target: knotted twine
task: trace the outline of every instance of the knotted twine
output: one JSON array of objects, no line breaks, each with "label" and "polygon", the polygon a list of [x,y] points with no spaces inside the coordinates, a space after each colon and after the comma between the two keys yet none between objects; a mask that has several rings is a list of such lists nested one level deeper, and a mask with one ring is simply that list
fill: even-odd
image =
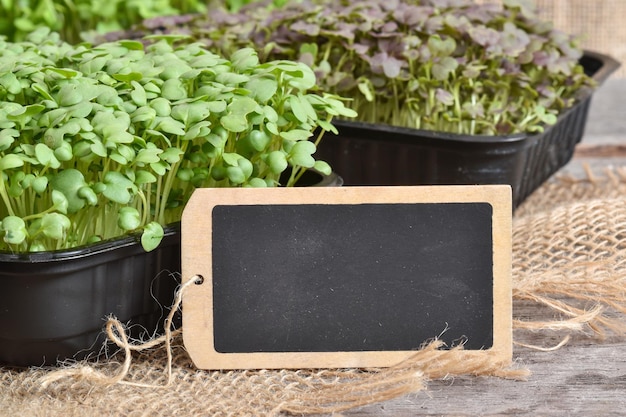
[{"label": "knotted twine", "polygon": [[[112,319],[107,324],[108,336],[122,349],[123,361],[119,362],[114,358],[95,363],[83,363],[53,371],[34,369],[27,372],[7,371],[0,378],[0,401],[7,412],[15,411],[35,416],[52,414],[55,409],[62,415],[134,415],[276,415],[282,413],[331,413],[386,400],[425,389],[429,380],[458,375],[487,375],[511,378],[523,378],[527,371],[479,360],[450,361],[436,340],[402,363],[386,369],[299,370],[209,372],[195,369],[181,345],[180,331],[167,330],[162,338],[136,345],[128,342],[122,324]],[[598,178],[590,172],[585,181],[563,178],[545,185],[528,199],[516,212],[513,225],[513,283],[515,340],[521,332],[562,335],[561,344],[534,347],[545,350],[556,349],[566,343],[570,336],[580,334],[603,337],[612,332],[620,336],[626,334],[623,315],[626,311],[626,265],[624,261],[626,229],[626,170],[613,170]],[[180,304],[185,286],[178,293],[169,319]]]}]

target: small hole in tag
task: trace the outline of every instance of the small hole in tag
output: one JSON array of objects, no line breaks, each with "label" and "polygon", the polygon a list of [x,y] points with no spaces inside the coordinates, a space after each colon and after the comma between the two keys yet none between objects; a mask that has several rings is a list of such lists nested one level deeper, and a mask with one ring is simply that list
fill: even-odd
[{"label": "small hole in tag", "polygon": [[196,275],[195,278],[194,283],[197,285],[202,285],[204,282],[204,277],[201,275]]}]

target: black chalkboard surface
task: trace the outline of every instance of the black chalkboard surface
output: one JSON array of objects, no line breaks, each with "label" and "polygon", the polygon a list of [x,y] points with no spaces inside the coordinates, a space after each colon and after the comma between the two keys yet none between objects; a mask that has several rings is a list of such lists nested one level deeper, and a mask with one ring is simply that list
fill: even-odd
[{"label": "black chalkboard surface", "polygon": [[463,341],[468,349],[490,348],[493,340],[493,293],[492,206],[488,203],[415,203],[411,204],[370,204],[326,205],[318,204],[217,206],[213,208],[213,312],[215,347],[218,352],[279,352],[387,350],[414,350],[426,341],[438,336],[450,346]]},{"label": "black chalkboard surface", "polygon": [[192,198],[183,216],[183,280],[199,275],[205,279],[190,287],[183,300],[184,343],[197,366],[214,369],[375,366],[391,366],[436,337],[450,347],[462,344],[464,349],[506,358],[511,352],[510,243],[510,186],[440,186],[436,187],[347,187],[310,190],[283,189],[269,190],[234,189],[213,190]]}]

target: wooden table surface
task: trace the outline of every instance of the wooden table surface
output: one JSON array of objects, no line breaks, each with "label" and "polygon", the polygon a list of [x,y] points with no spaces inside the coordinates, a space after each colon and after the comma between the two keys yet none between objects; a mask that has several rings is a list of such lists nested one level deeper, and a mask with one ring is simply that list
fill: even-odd
[{"label": "wooden table surface", "polygon": [[[498,378],[465,376],[429,382],[427,390],[415,393],[389,401],[348,411],[340,414],[345,417],[379,417],[392,416],[397,417],[420,416],[464,417],[475,416],[513,416],[517,417],[536,416],[550,417],[555,416],[626,416],[626,337],[599,340],[590,337],[578,336],[557,351],[544,352],[514,345],[513,359],[516,365],[532,371],[527,381],[506,380]],[[514,342],[530,345],[553,346],[558,344],[562,337],[548,336],[544,333],[531,334],[514,332]],[[566,170],[568,174],[582,174],[582,163],[588,163],[596,167],[609,165],[598,158],[585,158],[575,159]],[[514,302],[514,312],[517,317],[521,312]],[[626,157],[621,160],[626,167]],[[621,162],[614,157],[616,163]]]},{"label": "wooden table surface", "polygon": [[[397,417],[420,416],[546,416],[626,416],[626,341],[608,340],[601,342],[589,339],[575,339],[558,351],[543,352],[521,347],[514,349],[514,359],[517,365],[525,367],[532,372],[528,380],[518,381],[487,377],[459,377],[429,382],[427,390],[412,394],[386,402],[372,405],[342,413],[346,417],[393,416]],[[516,338],[517,341],[532,342],[532,340]]]},{"label": "wooden table surface", "polygon": [[[518,365],[529,369],[532,373],[527,381],[517,381],[485,377],[460,377],[430,382],[426,391],[419,392],[389,401],[344,412],[341,416],[352,417],[393,416],[397,417],[420,416],[587,416],[626,416],[626,338],[600,341],[579,336],[557,351],[543,352],[522,347],[514,346],[514,360]],[[573,160],[560,171],[560,175],[585,176],[583,166],[587,165],[596,170],[611,166],[626,166],[626,78],[608,81],[594,96],[584,137]],[[515,341],[528,344],[558,343],[558,339],[547,341],[542,334],[514,334]]]}]

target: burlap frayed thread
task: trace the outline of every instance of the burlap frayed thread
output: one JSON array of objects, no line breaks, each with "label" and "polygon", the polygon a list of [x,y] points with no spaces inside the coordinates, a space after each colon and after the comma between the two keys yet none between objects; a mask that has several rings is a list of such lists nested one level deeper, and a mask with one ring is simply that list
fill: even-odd
[{"label": "burlap frayed thread", "polygon": [[513,303],[527,302],[546,307],[556,314],[556,318],[545,320],[514,317],[514,329],[537,331],[564,331],[568,333],[589,333],[602,339],[610,332],[621,336],[626,334],[626,323],[623,316],[626,312],[626,168],[609,169],[598,175],[587,168],[587,178],[579,180],[568,177],[562,177],[545,185],[522,205],[514,217],[513,228]]},{"label": "burlap frayed thread", "polygon": [[[180,333],[173,333],[158,341],[167,345],[142,351],[124,338],[124,329],[111,322],[110,329],[124,356],[119,362],[116,358],[57,370],[58,374],[45,370],[5,371],[0,378],[0,402],[7,413],[18,412],[36,417],[60,414],[68,417],[90,415],[215,415],[260,416],[281,414],[332,413],[393,398],[426,389],[428,381],[456,375],[489,375],[512,378],[524,378],[525,370],[480,361],[450,360],[435,342],[415,353],[413,357],[393,368],[381,369],[240,371],[212,372],[195,369],[183,348]],[[626,311],[626,239],[626,170],[614,170],[598,175],[591,174],[583,181],[564,177],[544,185],[516,211],[513,226],[513,271],[515,340],[521,333],[532,332],[540,342],[530,347],[547,351],[557,349],[578,335],[603,337],[609,334],[623,336],[626,332],[623,315]],[[544,341],[556,333],[563,341],[555,345]]]},{"label": "burlap frayed thread", "polygon": [[[530,374],[524,369],[514,369],[504,363],[494,363],[492,359],[485,357],[479,358],[468,355],[464,358],[463,351],[458,348],[453,357],[449,351],[441,350],[441,342],[433,342],[403,362],[391,368],[372,370],[360,374],[356,379],[353,375],[342,384],[333,384],[303,393],[297,398],[280,404],[275,411],[279,411],[300,414],[335,413],[360,406],[388,400],[406,394],[426,389],[428,381],[447,377],[464,375],[481,376],[492,376],[511,379],[524,379]],[[412,376],[412,381],[403,379]]]},{"label": "burlap frayed thread", "polygon": [[[292,373],[291,378],[281,379],[282,384],[274,384],[271,391],[275,394],[275,398],[253,412],[257,415],[277,415],[284,412],[298,414],[334,413],[373,403],[384,401],[413,392],[424,390],[428,380],[460,375],[491,376],[513,379],[523,379],[529,375],[525,369],[513,369],[506,362],[499,363],[488,357],[478,358],[460,347],[455,348],[455,355],[451,356],[449,350],[441,350],[443,342],[435,340],[398,365],[389,368],[364,370],[282,371],[259,371],[267,375],[281,373],[286,376]],[[195,282],[193,277],[177,291],[176,300],[166,321],[166,332],[164,336],[134,346],[129,342],[123,325],[114,318],[109,318],[106,325],[107,336],[124,351],[124,360],[115,371],[98,369],[92,364],[81,364],[77,366],[63,368],[45,375],[39,381],[42,391],[60,381],[73,381],[73,385],[81,383],[103,387],[109,387],[117,384],[141,388],[167,388],[174,382],[173,373],[172,339],[181,334],[180,330],[174,332],[170,329],[173,317],[180,306],[185,289]],[[164,370],[167,377],[155,385],[132,379],[130,369],[133,351],[139,352],[156,347],[163,343],[167,359]],[[259,389],[266,389],[266,384],[259,384]],[[242,370],[241,375],[253,374]]]}]

